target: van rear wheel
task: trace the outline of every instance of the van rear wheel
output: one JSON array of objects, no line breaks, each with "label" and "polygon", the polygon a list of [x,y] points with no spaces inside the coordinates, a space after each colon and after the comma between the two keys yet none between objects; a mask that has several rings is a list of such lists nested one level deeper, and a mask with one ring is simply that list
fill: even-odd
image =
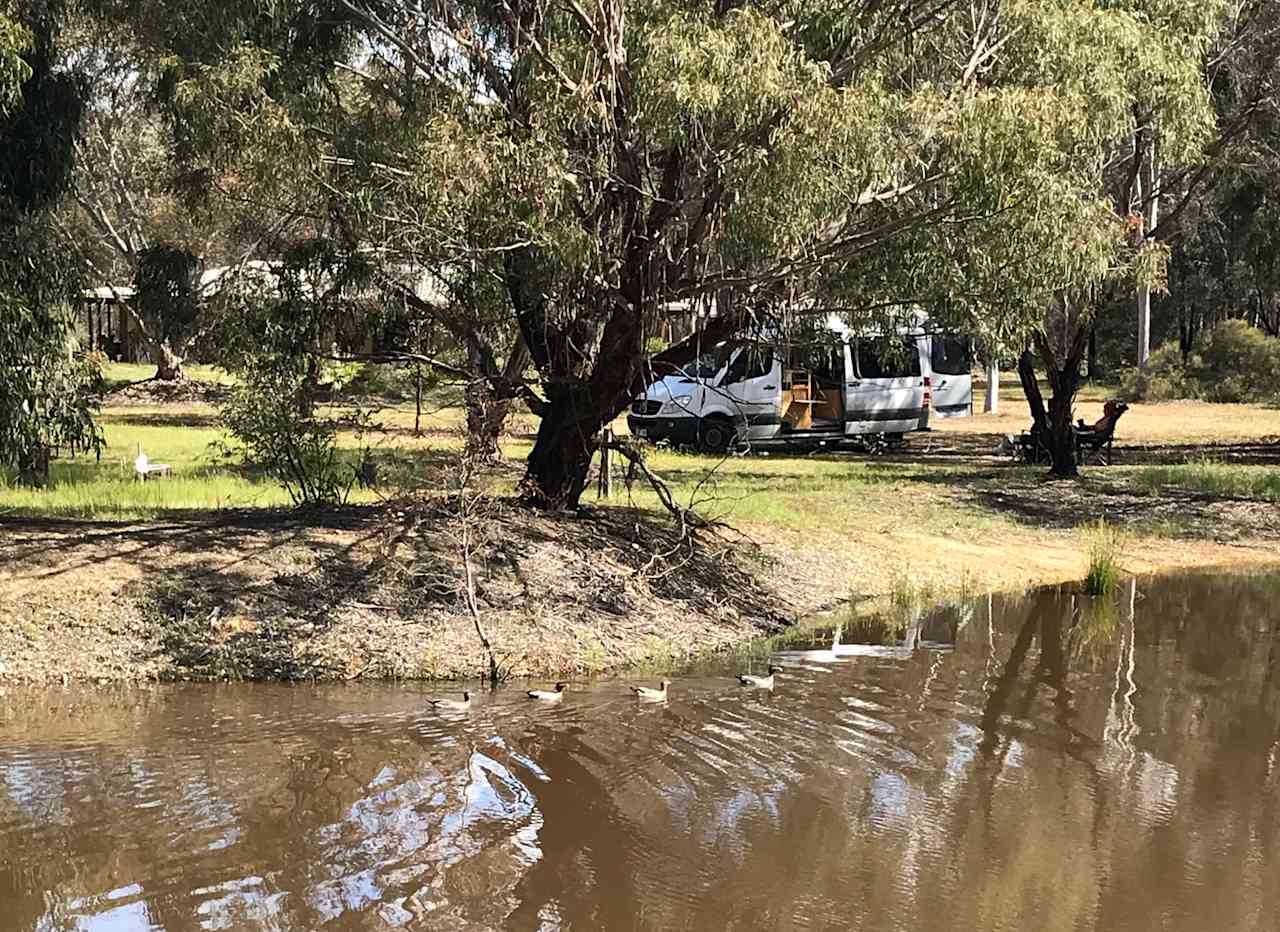
[{"label": "van rear wheel", "polygon": [[713,415],[702,420],[699,432],[699,446],[702,451],[715,454],[723,454],[730,449],[736,438],[736,431],[728,418]]}]

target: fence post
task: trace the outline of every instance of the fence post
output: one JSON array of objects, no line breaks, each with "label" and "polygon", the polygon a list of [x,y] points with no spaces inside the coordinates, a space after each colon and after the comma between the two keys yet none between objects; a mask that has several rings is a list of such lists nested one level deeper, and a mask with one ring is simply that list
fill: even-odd
[{"label": "fence post", "polygon": [[600,467],[598,483],[598,498],[612,498],[612,451],[610,446],[613,441],[613,433],[611,428],[606,427],[601,430],[600,453]]}]

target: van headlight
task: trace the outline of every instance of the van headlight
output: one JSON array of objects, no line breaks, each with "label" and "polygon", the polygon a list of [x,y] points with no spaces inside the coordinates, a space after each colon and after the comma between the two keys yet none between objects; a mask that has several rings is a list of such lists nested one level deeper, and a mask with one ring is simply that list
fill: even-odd
[{"label": "van headlight", "polygon": [[689,394],[671,397],[671,400],[664,404],[662,409],[663,413],[674,413],[686,411],[692,400],[693,396]]}]

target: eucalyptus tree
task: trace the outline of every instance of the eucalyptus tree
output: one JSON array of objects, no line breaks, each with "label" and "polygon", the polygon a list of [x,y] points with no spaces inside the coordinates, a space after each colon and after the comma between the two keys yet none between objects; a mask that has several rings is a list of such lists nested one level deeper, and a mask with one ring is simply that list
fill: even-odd
[{"label": "eucalyptus tree", "polygon": [[1274,335],[1280,335],[1280,217],[1275,206],[1280,195],[1280,101],[1275,93],[1280,80],[1280,4],[1273,0],[1236,0],[1228,5],[1223,26],[1204,66],[1215,114],[1216,134],[1202,161],[1165,167],[1158,199],[1163,206],[1162,220],[1148,235],[1171,245],[1169,294],[1157,305],[1167,318],[1162,329],[1157,320],[1153,332],[1175,335],[1187,356],[1199,331],[1228,316],[1243,316]]},{"label": "eucalyptus tree", "polygon": [[102,437],[91,420],[98,374],[92,365],[76,355],[71,337],[68,301],[76,293],[77,279],[55,243],[48,215],[69,185],[75,135],[83,109],[82,84],[75,73],[58,68],[58,39],[64,10],[56,2],[16,3],[0,2],[0,465],[16,467],[21,482],[40,482],[47,475],[49,447],[98,449]]},{"label": "eucalyptus tree", "polygon": [[[1159,0],[939,0],[926,6],[905,0],[749,2],[518,0],[397,4],[383,0],[202,4],[186,0],[98,0],[142,24],[171,57],[163,84],[178,147],[201,178],[232,165],[266,204],[285,151],[326,232],[352,253],[387,259],[378,276],[409,303],[404,269],[428,268],[462,296],[445,311],[464,343],[483,333],[486,353],[466,353],[470,376],[501,394],[531,393],[541,422],[520,489],[529,503],[555,508],[576,506],[599,432],[659,368],[691,359],[698,340],[651,352],[669,308],[734,295],[699,340],[720,340],[752,321],[838,307],[857,323],[885,328],[908,310],[924,306],[939,323],[964,327],[992,347],[1020,346],[1031,335],[1056,388],[1045,419],[1057,438],[1054,470],[1068,474],[1075,339],[1100,290],[1117,282],[1159,281],[1160,256],[1108,194],[1109,177],[1140,126],[1157,121],[1162,154],[1192,164],[1210,129],[1200,66],[1220,6]],[[532,387],[519,378],[523,351],[537,374]]]},{"label": "eucalyptus tree", "polygon": [[[87,81],[85,118],[76,142],[76,161],[70,193],[56,216],[67,250],[75,257],[86,278],[110,289],[135,287],[136,293],[120,304],[157,365],[155,379],[172,382],[184,378],[183,361],[196,343],[217,325],[215,293],[223,278],[201,273],[239,266],[256,257],[261,229],[247,218],[245,205],[230,198],[187,203],[177,196],[179,169],[172,156],[173,140],[156,105],[153,85],[164,65],[128,25],[93,16],[91,5],[85,5],[67,25],[64,56]],[[218,186],[223,180],[215,176],[202,181]]]}]

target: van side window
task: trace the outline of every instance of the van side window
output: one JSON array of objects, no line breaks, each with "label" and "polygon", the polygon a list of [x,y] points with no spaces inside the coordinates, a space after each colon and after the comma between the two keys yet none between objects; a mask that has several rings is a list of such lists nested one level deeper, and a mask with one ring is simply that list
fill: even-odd
[{"label": "van side window", "polygon": [[970,374],[972,366],[972,354],[969,340],[961,336],[954,335],[934,334],[932,341],[931,367],[937,374],[958,376]]},{"label": "van side window", "polygon": [[903,339],[888,352],[882,342],[874,339],[858,339],[855,344],[859,376],[864,379],[895,378],[917,376],[921,374],[919,354],[914,340]]},{"label": "van side window", "polygon": [[730,364],[722,385],[727,385],[742,381],[765,376],[769,374],[773,365],[773,353],[771,348],[748,346],[739,353]]}]

